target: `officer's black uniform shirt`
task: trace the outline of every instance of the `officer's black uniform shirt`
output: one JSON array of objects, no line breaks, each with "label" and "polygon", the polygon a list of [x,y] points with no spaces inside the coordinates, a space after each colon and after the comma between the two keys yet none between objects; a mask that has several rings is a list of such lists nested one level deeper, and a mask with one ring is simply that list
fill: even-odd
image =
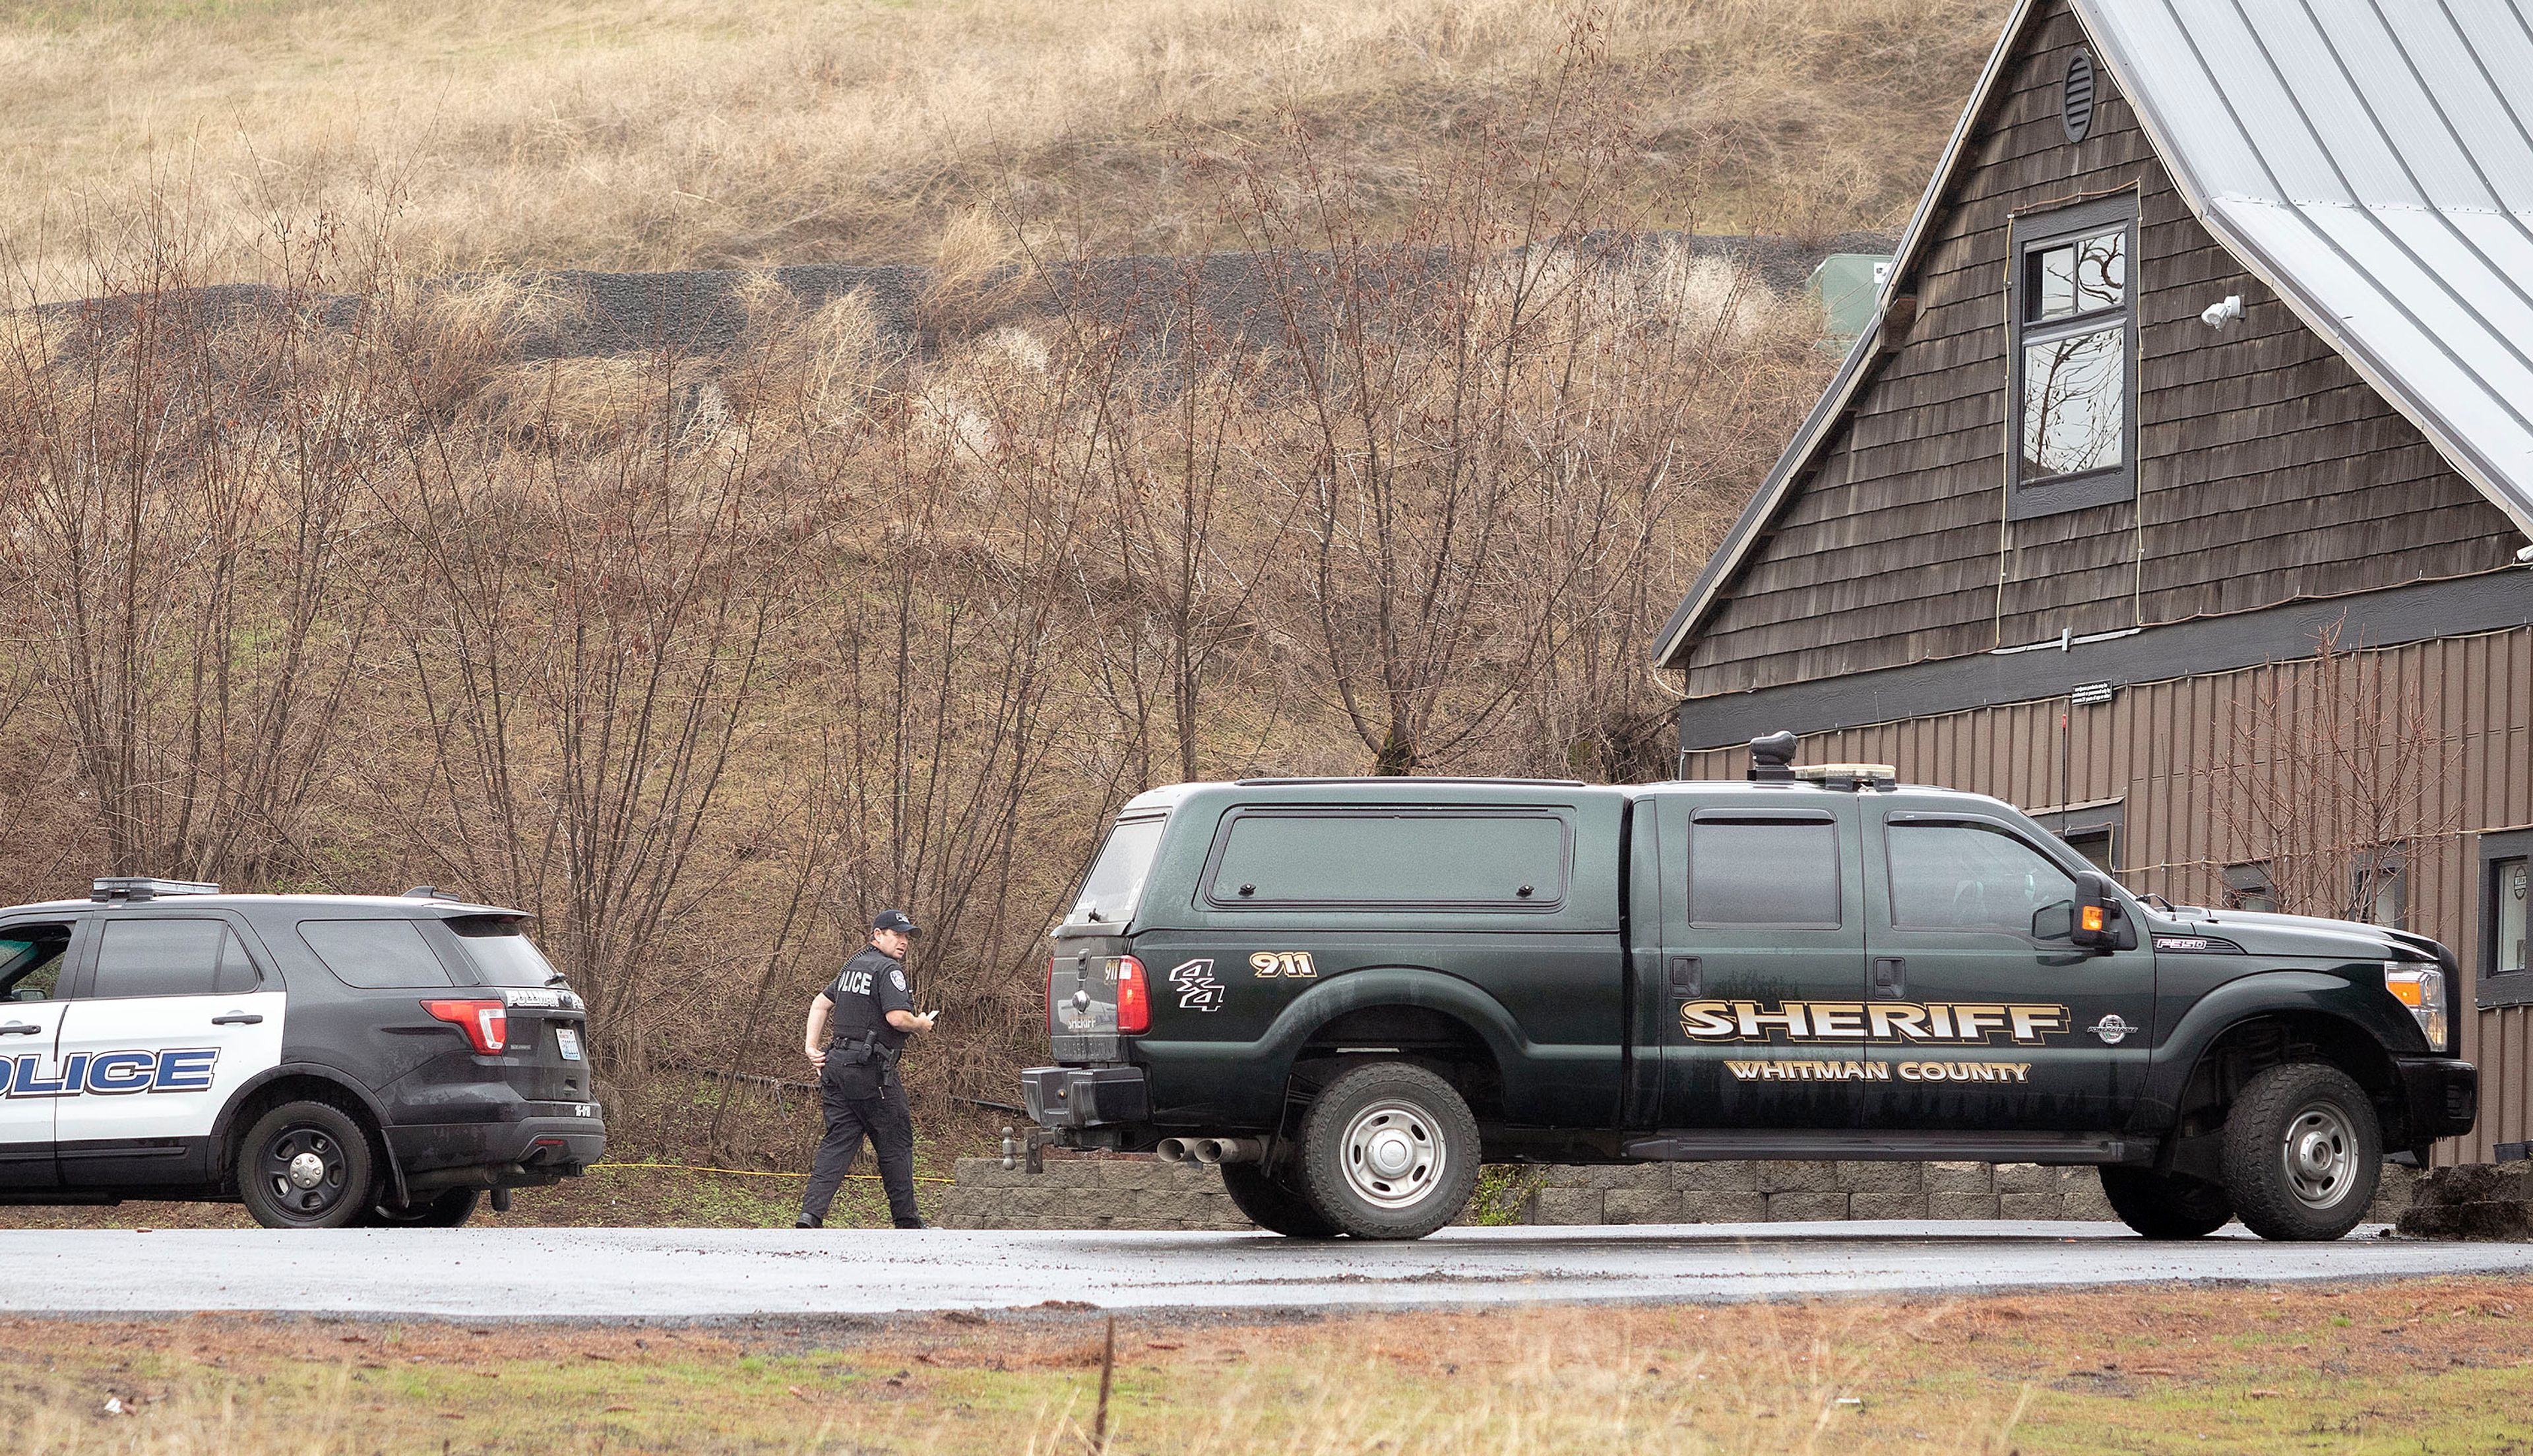
[{"label": "officer's black uniform shirt", "polygon": [[878,1045],[893,1051],[902,1048],[910,1034],[887,1023],[886,1015],[893,1011],[914,1012],[914,1006],[901,961],[871,946],[851,958],[826,992],[834,1008],[829,1023],[833,1042],[859,1041],[865,1033],[876,1032]]}]

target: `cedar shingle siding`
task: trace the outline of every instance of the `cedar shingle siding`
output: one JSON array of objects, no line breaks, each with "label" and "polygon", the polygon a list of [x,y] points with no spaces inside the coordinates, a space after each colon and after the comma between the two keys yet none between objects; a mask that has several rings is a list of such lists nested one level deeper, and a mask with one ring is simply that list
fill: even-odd
[{"label": "cedar shingle siding", "polygon": [[[1920,309],[1914,327],[1857,392],[1855,408],[1708,617],[1688,652],[1687,689],[1695,697],[1819,678],[2057,637],[2172,621],[2505,567],[2518,540],[2512,527],[2326,344],[2233,261],[2191,215],[2107,75],[2088,141],[2068,144],[2059,117],[2059,82],[2082,35],[2062,2],[2039,15],[1974,133],[1913,281]],[[2138,500],[2011,523],[2004,521],[2009,216],[2133,186],[2140,191],[2139,254],[2130,270],[2139,313]],[[2230,294],[2243,296],[2246,316],[2219,336],[2198,322],[2199,311]]]}]

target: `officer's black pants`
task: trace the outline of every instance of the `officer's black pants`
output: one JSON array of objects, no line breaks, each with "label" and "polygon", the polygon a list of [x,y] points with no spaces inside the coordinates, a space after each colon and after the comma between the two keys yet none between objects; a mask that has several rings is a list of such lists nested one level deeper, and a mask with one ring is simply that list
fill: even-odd
[{"label": "officer's black pants", "polygon": [[918,1222],[913,1176],[913,1135],[906,1094],[894,1069],[884,1077],[876,1096],[849,1097],[839,1088],[835,1063],[820,1080],[826,1131],[816,1153],[801,1211],[808,1219],[823,1220],[844,1179],[851,1173],[864,1136],[870,1140],[895,1223],[903,1228]]}]

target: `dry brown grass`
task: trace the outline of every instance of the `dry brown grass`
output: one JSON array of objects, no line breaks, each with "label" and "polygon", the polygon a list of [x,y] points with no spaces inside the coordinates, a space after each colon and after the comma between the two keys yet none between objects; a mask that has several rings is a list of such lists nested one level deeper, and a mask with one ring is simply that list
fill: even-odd
[{"label": "dry brown grass", "polygon": [[[517,265],[633,268],[816,262],[926,261],[985,204],[1067,220],[1097,252],[1170,251],[1212,246],[1224,223],[1189,171],[1190,157],[1272,134],[1279,114],[1301,117],[1347,167],[1373,218],[1403,219],[1422,183],[1501,130],[1521,131],[1525,88],[1556,69],[1567,32],[1562,7],[1519,0],[961,0],[923,5],[768,0],[739,8],[701,0],[0,0],[0,62],[11,95],[0,117],[0,251],[36,260],[36,292],[49,299],[93,293],[96,280],[62,239],[83,220],[118,228],[171,189],[216,278],[266,272],[273,220],[388,215],[406,266],[423,274]],[[1909,207],[2000,19],[1996,0],[1624,0],[1606,9],[1603,39],[1632,105],[1646,198],[1669,198],[1651,225],[1809,233],[1893,224]]]}]

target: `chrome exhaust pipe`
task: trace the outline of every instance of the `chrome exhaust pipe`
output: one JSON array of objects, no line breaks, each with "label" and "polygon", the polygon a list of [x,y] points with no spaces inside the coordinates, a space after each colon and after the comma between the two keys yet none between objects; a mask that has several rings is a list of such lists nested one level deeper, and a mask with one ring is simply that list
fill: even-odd
[{"label": "chrome exhaust pipe", "polygon": [[1263,1140],[1254,1138],[1219,1137],[1198,1139],[1192,1148],[1199,1161],[1210,1166],[1258,1161],[1264,1156],[1265,1145]]},{"label": "chrome exhaust pipe", "polygon": [[1154,1156],[1163,1164],[1178,1165],[1197,1161],[1192,1151],[1189,1139],[1173,1136],[1162,1138],[1154,1147]]}]

